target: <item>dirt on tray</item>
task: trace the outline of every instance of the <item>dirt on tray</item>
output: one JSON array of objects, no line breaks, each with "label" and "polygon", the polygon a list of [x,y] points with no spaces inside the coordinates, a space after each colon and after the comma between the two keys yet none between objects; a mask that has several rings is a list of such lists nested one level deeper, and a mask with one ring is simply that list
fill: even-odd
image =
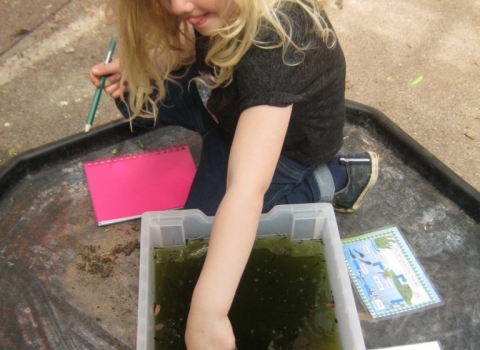
[{"label": "dirt on tray", "polygon": [[94,275],[99,275],[103,278],[111,277],[117,260],[120,256],[119,255],[129,256],[139,245],[137,238],[136,240],[126,242],[125,244],[118,244],[109,251],[103,251],[101,245],[96,246],[94,245],[83,245],[77,259],[77,269]]},{"label": "dirt on tray", "polygon": [[[139,253],[139,221],[125,223],[108,226],[104,229],[102,235],[83,239],[78,245],[78,254],[67,268],[63,280],[66,289],[71,295],[71,304],[94,318],[102,328],[134,349],[136,340],[138,277]],[[123,322],[118,322],[120,317]]]}]

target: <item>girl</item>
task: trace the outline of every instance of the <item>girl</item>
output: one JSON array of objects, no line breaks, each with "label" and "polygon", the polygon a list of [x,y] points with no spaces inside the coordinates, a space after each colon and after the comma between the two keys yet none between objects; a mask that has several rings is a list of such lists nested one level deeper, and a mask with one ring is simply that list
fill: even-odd
[{"label": "girl", "polygon": [[252,247],[260,215],[278,204],[331,201],[337,210],[347,212],[356,210],[376,180],[378,163],[375,153],[365,153],[354,156],[336,156],[342,144],[345,115],[344,95],[345,77],[345,60],[332,28],[319,0],[113,0],[110,4],[111,11],[116,14],[120,31],[120,58],[107,65],[99,64],[90,70],[91,81],[99,87],[99,76],[109,76],[104,90],[112,96],[123,115],[138,126],[180,125],[200,133],[203,143],[200,163],[185,208],[198,208],[210,215],[215,215],[207,257],[193,294],[187,324],[185,340],[189,350],[203,349],[226,350],[235,349],[235,337],[227,315]]}]

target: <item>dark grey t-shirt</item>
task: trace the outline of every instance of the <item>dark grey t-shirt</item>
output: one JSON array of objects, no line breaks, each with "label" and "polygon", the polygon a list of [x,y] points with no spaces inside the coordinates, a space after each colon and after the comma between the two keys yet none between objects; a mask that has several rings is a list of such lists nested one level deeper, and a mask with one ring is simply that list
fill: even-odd
[{"label": "dark grey t-shirt", "polygon": [[[310,21],[299,7],[295,5],[289,7],[289,14],[296,25],[294,41],[301,44],[304,40],[314,40],[317,46],[303,53],[303,63],[289,66],[288,62],[298,62],[301,54],[288,51],[284,58],[282,49],[263,49],[253,46],[244,56],[235,68],[232,82],[225,87],[217,88],[212,91],[207,103],[207,108],[218,120],[220,126],[230,133],[234,133],[241,113],[251,106],[268,105],[282,107],[293,104],[292,114],[282,152],[286,156],[307,165],[319,165],[333,158],[340,148],[343,140],[343,128],[345,120],[345,60],[339,43],[333,49],[329,49],[323,41],[311,32],[305,32],[305,25]],[[200,72],[208,70],[202,60],[208,45],[208,38],[197,37],[197,62]],[[274,40],[276,34],[266,32],[262,39]]]}]

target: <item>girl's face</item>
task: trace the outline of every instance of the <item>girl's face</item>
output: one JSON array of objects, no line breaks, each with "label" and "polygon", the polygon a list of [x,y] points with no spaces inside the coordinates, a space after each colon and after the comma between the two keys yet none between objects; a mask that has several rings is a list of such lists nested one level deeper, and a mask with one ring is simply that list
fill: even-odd
[{"label": "girl's face", "polygon": [[231,16],[236,6],[234,0],[157,0],[160,5],[168,12],[188,22],[201,34],[205,36],[210,36],[217,30],[223,28],[225,25],[225,20]]}]

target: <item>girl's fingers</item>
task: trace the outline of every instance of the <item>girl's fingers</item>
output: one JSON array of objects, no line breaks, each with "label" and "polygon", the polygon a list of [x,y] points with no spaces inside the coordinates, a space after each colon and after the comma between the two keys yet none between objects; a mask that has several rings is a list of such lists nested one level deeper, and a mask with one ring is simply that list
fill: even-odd
[{"label": "girl's fingers", "polygon": [[101,63],[94,66],[90,69],[89,74],[91,82],[97,87],[101,86],[99,80],[101,76],[116,76],[116,80],[117,79],[121,78],[120,64],[118,58],[114,58],[111,63],[105,64]]},{"label": "girl's fingers", "polygon": [[94,72],[94,68],[92,68],[89,72],[89,77],[93,85],[95,85],[97,88],[100,84],[98,76],[97,76],[92,72]]},{"label": "girl's fingers", "polygon": [[112,84],[120,82],[121,78],[121,75],[119,74],[114,74],[107,77],[106,83]]},{"label": "girl's fingers", "polygon": [[120,84],[119,82],[113,83],[107,85],[107,81],[104,88],[104,90],[105,92],[113,97],[113,95],[115,92],[120,90]]},{"label": "girl's fingers", "polygon": [[[118,82],[112,83],[107,86],[107,84],[105,85],[104,90],[105,92],[115,99],[120,97],[121,93],[121,86],[120,81],[116,81]],[[128,85],[124,85],[124,92],[127,92],[128,90]]]},{"label": "girl's fingers", "polygon": [[[121,79],[121,75],[119,74],[115,74],[110,76],[109,76],[106,78],[104,88],[107,88],[111,86],[119,87],[120,85]],[[105,91],[107,91],[106,89]]]},{"label": "girl's fingers", "polygon": [[[89,72],[89,76],[92,83],[97,87],[101,87],[100,78],[105,75],[104,91],[112,97],[116,98],[120,97],[121,93],[121,79],[122,77],[120,68],[120,64],[118,58],[112,60],[112,62],[107,64],[100,63],[92,67]],[[128,86],[125,82],[124,92],[128,91]]]},{"label": "girl's fingers", "polygon": [[120,97],[121,93],[120,89],[116,90],[111,96],[112,98],[116,99]]}]

